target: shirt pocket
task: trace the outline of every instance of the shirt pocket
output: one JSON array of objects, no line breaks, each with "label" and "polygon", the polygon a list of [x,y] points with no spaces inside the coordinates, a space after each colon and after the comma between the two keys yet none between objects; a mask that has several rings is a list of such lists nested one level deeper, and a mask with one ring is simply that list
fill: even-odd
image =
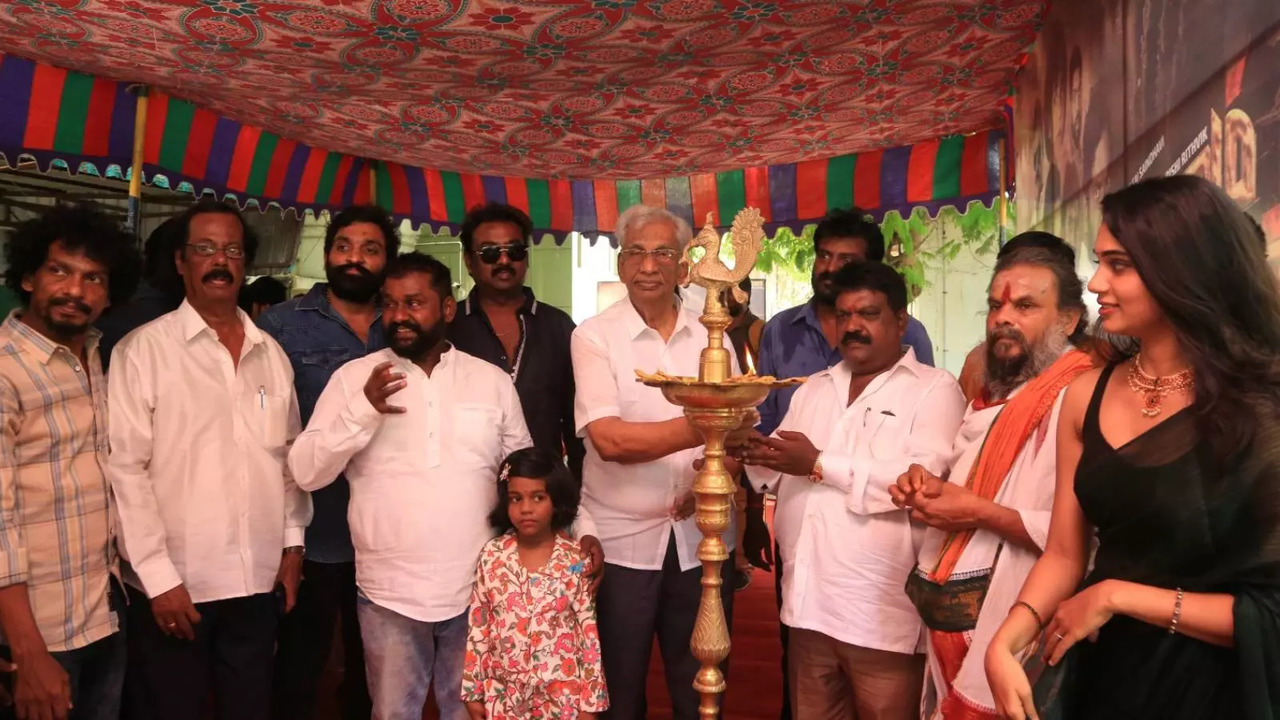
[{"label": "shirt pocket", "polygon": [[290,398],[260,388],[252,393],[242,404],[242,413],[246,419],[247,428],[267,451],[283,456],[288,436]]},{"label": "shirt pocket", "polygon": [[502,451],[501,438],[503,430],[501,412],[492,406],[470,403],[462,403],[454,406],[451,420],[453,441],[452,450],[458,454],[463,463],[469,467],[493,470],[495,483],[497,466],[503,459],[500,455]]},{"label": "shirt pocket", "polygon": [[291,359],[293,365],[300,406],[307,408],[313,408],[332,375],[337,369],[352,359],[355,355],[349,349],[337,346],[307,348],[292,354]]},{"label": "shirt pocket", "polygon": [[888,411],[879,411],[872,408],[869,425],[872,429],[869,442],[869,448],[872,459],[889,460],[902,457],[905,453],[906,443],[906,426],[902,419],[892,414]]}]

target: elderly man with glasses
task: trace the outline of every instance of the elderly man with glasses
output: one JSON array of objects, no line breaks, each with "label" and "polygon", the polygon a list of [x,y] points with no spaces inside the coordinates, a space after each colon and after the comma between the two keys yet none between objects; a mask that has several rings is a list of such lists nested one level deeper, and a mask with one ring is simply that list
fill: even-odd
[{"label": "elderly man with glasses", "polygon": [[[660,646],[675,719],[695,720],[699,700],[691,685],[700,666],[688,646],[698,611],[701,569],[695,552],[701,536],[692,517],[693,461],[700,456],[701,436],[686,420],[681,409],[668,402],[659,390],[636,383],[636,368],[695,377],[707,334],[698,321],[701,309],[683,305],[675,290],[689,270],[679,260],[692,235],[688,223],[664,210],[638,205],[620,215],[617,224],[620,247],[618,271],[628,296],[582,324],[573,334],[571,349],[577,392],[575,411],[577,433],[585,438],[582,504],[593,516],[608,564],[598,596],[598,616],[604,666],[612,704],[603,717],[636,720],[646,717],[645,683],[655,634]],[[722,566],[726,619],[732,616],[733,558]],[[731,526],[723,538],[732,552],[737,531]]]},{"label": "elderly man with glasses", "polygon": [[128,334],[116,348],[108,382],[110,454],[106,468],[116,499],[129,600],[126,717],[199,718],[212,692],[218,718],[265,720],[270,716],[272,668],[279,614],[292,610],[301,576],[304,531],[311,518],[311,498],[294,483],[285,462],[289,446],[301,427],[290,359],[276,341],[257,328],[237,304],[238,293],[257,246],[257,238],[234,207],[203,199],[181,216],[175,261],[186,290],[182,306]]}]

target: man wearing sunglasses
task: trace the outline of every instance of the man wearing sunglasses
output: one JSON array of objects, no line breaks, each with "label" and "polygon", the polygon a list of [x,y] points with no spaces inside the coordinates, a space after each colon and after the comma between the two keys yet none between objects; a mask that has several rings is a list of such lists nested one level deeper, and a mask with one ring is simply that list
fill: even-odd
[{"label": "man wearing sunglasses", "polygon": [[509,205],[493,203],[473,208],[464,219],[460,232],[465,265],[475,284],[448,330],[448,338],[458,349],[485,360],[509,373],[514,381],[535,447],[566,457],[574,477],[580,480],[584,450],[582,440],[577,437],[573,421],[575,389],[569,342],[575,327],[569,315],[557,308],[539,302],[524,282],[529,266],[528,252],[533,235],[532,221],[523,211]]}]

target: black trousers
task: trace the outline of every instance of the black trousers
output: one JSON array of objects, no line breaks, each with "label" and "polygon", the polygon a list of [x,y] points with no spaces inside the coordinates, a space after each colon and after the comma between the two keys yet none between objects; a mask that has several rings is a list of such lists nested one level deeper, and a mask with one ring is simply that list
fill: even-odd
[{"label": "black trousers", "polygon": [[202,620],[195,626],[196,638],[192,641],[174,638],[163,633],[155,621],[147,596],[131,586],[127,591],[129,597],[128,668],[126,674],[127,720],[197,720],[203,716],[212,690],[216,720],[270,720],[272,666],[279,608],[273,592],[194,605]]},{"label": "black trousers", "polygon": [[[790,693],[790,682],[788,646],[789,642],[789,627],[779,621],[779,629],[781,646],[782,686],[782,706],[779,720],[792,720],[792,715]],[[782,578],[784,565],[780,550],[780,545],[775,542],[774,549],[774,568],[776,596],[780,615],[782,607]]]},{"label": "black trousers", "polygon": [[[696,620],[701,591],[701,566],[681,573],[675,539],[671,536],[662,569],[658,571],[635,570],[607,563],[597,600],[597,612],[604,670],[610,697],[610,708],[600,716],[609,720],[645,720],[647,711],[646,686],[653,642],[656,633],[675,720],[697,720],[699,698],[692,685],[700,665],[690,649],[690,641]],[[732,627],[734,557],[732,552],[721,568],[722,602],[728,627]],[[727,659],[721,670],[727,674]]]},{"label": "black trousers", "polygon": [[342,720],[370,720],[372,707],[366,681],[363,648],[356,612],[355,563],[321,563],[306,559],[296,604],[292,611],[280,620],[273,692],[273,716],[275,720],[312,720],[315,716],[319,684],[330,656],[336,627],[341,624],[343,655],[343,679],[337,691]]}]

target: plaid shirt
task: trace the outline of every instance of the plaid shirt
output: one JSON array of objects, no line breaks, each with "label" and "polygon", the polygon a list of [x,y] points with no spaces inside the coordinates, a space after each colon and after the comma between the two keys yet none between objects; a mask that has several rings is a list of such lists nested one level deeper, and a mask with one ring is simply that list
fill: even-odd
[{"label": "plaid shirt", "polygon": [[108,450],[106,388],[98,353],[98,333],[92,330],[86,344],[87,366],[65,347],[56,344],[20,321],[16,310],[0,326],[0,588],[26,582],[31,611],[50,652],[74,650],[108,636],[118,629],[117,619],[109,607],[108,588],[116,557],[112,540],[111,499],[105,471]]}]

